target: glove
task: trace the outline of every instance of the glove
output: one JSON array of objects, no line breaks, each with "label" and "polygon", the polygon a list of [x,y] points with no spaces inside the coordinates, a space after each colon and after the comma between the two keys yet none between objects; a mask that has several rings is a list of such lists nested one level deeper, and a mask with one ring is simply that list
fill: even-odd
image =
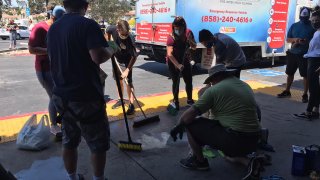
[{"label": "glove", "polygon": [[185,131],[185,125],[181,123],[179,124],[175,126],[174,126],[170,132],[171,137],[173,138],[174,142],[177,140],[177,136],[179,133],[179,138],[182,139],[184,131]]},{"label": "glove", "polygon": [[110,46],[114,51],[115,53],[121,50],[117,44],[113,41],[108,41],[109,48]]}]

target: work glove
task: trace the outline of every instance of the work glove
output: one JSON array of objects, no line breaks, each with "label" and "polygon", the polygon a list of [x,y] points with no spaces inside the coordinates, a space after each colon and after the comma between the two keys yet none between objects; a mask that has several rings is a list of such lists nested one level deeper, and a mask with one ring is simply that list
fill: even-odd
[{"label": "work glove", "polygon": [[176,125],[175,125],[170,132],[171,137],[173,138],[174,142],[177,140],[177,135],[179,135],[179,138],[182,139],[184,131],[185,131],[185,125],[181,123],[180,123]]}]

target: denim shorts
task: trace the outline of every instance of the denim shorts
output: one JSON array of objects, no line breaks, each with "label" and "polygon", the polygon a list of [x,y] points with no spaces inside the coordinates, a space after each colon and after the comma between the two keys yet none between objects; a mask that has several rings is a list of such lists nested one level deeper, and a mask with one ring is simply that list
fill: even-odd
[{"label": "denim shorts", "polygon": [[58,111],[62,116],[62,128],[63,138],[62,142],[64,147],[68,149],[72,149],[77,148],[81,141],[81,136],[83,136],[88,145],[92,153],[98,153],[107,151],[110,147],[110,133],[109,124],[105,107],[105,103],[101,101],[83,102],[78,102],[66,101],[59,97],[55,95],[53,95],[52,99]]}]

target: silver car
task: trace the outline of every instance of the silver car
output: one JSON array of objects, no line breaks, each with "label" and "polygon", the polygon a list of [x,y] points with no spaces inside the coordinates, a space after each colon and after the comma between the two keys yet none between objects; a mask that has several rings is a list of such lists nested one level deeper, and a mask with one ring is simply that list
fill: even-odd
[{"label": "silver car", "polygon": [[[22,39],[29,38],[30,36],[30,31],[27,26],[18,26],[19,28],[17,31],[17,39]],[[1,28],[0,31],[0,38],[3,40],[9,39],[10,32],[5,29],[7,28]]]}]

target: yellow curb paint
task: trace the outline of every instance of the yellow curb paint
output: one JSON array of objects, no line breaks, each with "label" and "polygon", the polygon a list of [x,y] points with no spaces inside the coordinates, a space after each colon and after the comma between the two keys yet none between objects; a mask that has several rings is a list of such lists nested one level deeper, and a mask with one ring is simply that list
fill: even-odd
[{"label": "yellow curb paint", "polygon": [[[30,114],[30,116],[26,116],[22,117],[12,118],[4,120],[0,120],[0,143],[12,141],[16,140],[17,135],[23,126],[26,122],[31,116]],[[45,114],[38,114],[37,116],[37,120],[39,121],[41,116]]]},{"label": "yellow curb paint", "polygon": [[[24,116],[22,117],[13,118],[2,120],[0,120],[0,139],[1,137],[0,143],[11,141],[15,140],[17,134],[30,116]],[[154,96],[142,97],[138,99],[141,104],[142,108],[145,112],[147,116],[153,114],[165,111],[169,101],[172,99],[172,94],[165,94]],[[258,81],[253,81],[246,81],[251,87],[255,93],[260,93],[275,96],[284,89],[277,84],[268,82]],[[111,108],[113,104],[109,103],[107,105],[107,109],[109,121],[114,121],[118,120],[123,119],[122,108],[120,107],[116,109]],[[302,91],[291,89],[292,96],[290,100],[298,101],[302,101],[301,100]],[[185,91],[180,91],[179,95],[180,97],[180,105],[185,107],[187,99],[186,98],[187,96]],[[139,118],[143,118],[139,108],[137,104],[135,104],[136,110],[136,114],[133,116],[129,116],[129,119]],[[198,97],[197,93],[199,89],[194,89],[193,93],[193,97],[196,101]],[[38,114],[38,118],[44,114]]]}]

